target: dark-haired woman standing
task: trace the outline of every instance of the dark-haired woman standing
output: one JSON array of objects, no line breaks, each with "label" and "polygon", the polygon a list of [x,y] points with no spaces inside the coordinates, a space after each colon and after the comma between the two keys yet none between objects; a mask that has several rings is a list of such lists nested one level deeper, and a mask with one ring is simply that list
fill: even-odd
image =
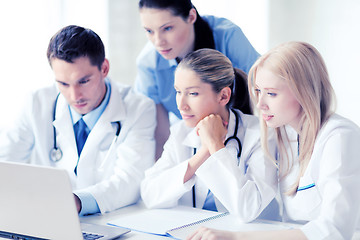
[{"label": "dark-haired woman standing", "polygon": [[[179,111],[176,106],[174,84],[174,72],[177,65],[187,54],[198,49],[205,48],[215,49],[221,52],[230,59],[234,67],[238,68],[247,73],[259,55],[245,36],[240,28],[229,20],[212,16],[200,16],[190,0],[139,0],[140,17],[142,24],[147,33],[149,42],[144,48],[138,57],[137,62],[138,75],[135,84],[137,90],[153,99],[157,105],[157,116],[158,126],[156,131],[157,149],[157,159],[162,154],[162,147],[169,134],[169,117],[168,113],[172,113],[181,118]],[[245,113],[251,113],[244,109],[240,109]]]}]

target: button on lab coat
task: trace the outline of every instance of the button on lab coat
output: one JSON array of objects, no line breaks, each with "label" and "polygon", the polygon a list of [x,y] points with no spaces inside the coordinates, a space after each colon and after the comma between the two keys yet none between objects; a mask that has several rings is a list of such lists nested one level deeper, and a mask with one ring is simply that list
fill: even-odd
[{"label": "button on lab coat", "polygon": [[[228,211],[233,214],[237,214],[243,221],[250,221],[256,218],[260,213],[274,197],[277,189],[277,168],[270,160],[265,158],[260,146],[260,131],[257,117],[242,114],[238,110],[240,117],[238,136],[242,144],[241,158],[237,158],[237,141],[231,140],[226,147],[211,155],[196,172],[194,176],[184,184],[183,180],[188,164],[188,160],[193,156],[193,149],[201,146],[200,139],[196,134],[194,129],[188,128],[182,120],[172,128],[170,136],[164,147],[164,151],[161,157],[154,166],[146,171],[144,180],[141,185],[141,196],[146,206],[150,208],[164,208],[176,206],[177,204],[193,206],[192,188],[195,184],[196,196],[196,208],[202,208],[210,188],[215,197],[215,201],[218,211]],[[234,134],[235,122],[235,115],[230,110],[230,117],[227,138]]]},{"label": "button on lab coat", "polygon": [[[67,169],[75,192],[87,191],[95,198],[102,213],[137,202],[140,196],[139,187],[145,170],[153,164],[155,144],[153,137],[156,124],[156,111],[153,101],[141,95],[134,93],[131,88],[111,81],[111,95],[108,105],[88,136],[79,159],[76,176],[74,172],[78,159],[75,136],[67,102],[61,94],[57,102],[55,117],[53,122],[53,112],[55,100],[58,93],[56,86],[51,86],[35,92],[28,101],[21,118],[15,124],[11,130],[1,135],[0,160],[24,162]],[[55,126],[57,145],[63,152],[63,156],[61,160],[55,163],[49,159],[49,154],[54,145],[53,125]],[[121,131],[116,143],[108,158],[104,168],[100,168],[103,161],[115,136],[117,129],[116,121],[121,121]]]}]

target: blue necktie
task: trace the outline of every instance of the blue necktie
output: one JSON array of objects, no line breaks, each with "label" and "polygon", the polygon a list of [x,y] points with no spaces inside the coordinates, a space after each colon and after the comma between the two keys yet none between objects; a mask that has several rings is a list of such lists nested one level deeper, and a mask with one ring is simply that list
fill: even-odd
[{"label": "blue necktie", "polygon": [[214,197],[212,192],[209,189],[208,194],[205,201],[202,209],[214,211],[218,211],[217,210],[215,203]]},{"label": "blue necktie", "polygon": [[80,156],[82,150],[87,138],[89,130],[85,122],[84,122],[82,118],[74,125],[74,130],[76,139],[78,154]]},{"label": "blue necktie", "polygon": [[[78,154],[79,157],[80,155],[87,138],[89,131],[89,130],[86,124],[83,120],[82,118],[74,125],[74,129],[77,146]],[[74,170],[75,174],[77,174],[77,164]]]}]

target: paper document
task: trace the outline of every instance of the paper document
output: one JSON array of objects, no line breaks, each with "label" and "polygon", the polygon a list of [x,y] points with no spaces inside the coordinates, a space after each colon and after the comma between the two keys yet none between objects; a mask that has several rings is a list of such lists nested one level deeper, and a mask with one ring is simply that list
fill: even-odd
[{"label": "paper document", "polygon": [[262,222],[246,223],[242,223],[237,216],[231,215],[227,213],[210,211],[184,206],[176,206],[178,207],[167,209],[144,209],[117,218],[107,223],[108,224],[127,228],[136,231],[152,234],[166,236],[171,236],[178,239],[183,239],[201,226],[204,226],[221,230],[236,231],[267,230],[285,229],[286,227],[279,225],[275,225]]},{"label": "paper document", "polygon": [[169,235],[177,239],[186,239],[191,233],[195,232],[198,228],[202,226],[206,227],[220,230],[233,231],[263,231],[278,230],[289,229],[290,227],[285,226],[281,224],[277,224],[266,222],[260,222],[258,221],[249,223],[245,223],[241,222],[237,216],[228,214],[228,215],[207,221],[182,228],[175,229],[168,232],[168,236]]},{"label": "paper document", "polygon": [[161,235],[169,235],[166,233],[173,229],[184,227],[190,224],[200,221],[209,220],[215,217],[219,217],[228,214],[225,213],[210,211],[194,208],[183,206],[176,206],[178,207],[167,209],[147,209],[120,217],[109,222],[108,224],[117,226],[121,226],[127,228],[137,231],[154,234]]}]

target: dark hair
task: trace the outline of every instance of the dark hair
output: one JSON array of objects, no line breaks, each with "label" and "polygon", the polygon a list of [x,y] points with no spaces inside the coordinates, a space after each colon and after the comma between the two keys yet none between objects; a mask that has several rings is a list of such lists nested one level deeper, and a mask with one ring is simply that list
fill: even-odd
[{"label": "dark hair", "polygon": [[206,21],[201,17],[196,9],[192,4],[191,0],[139,0],[139,7],[140,9],[144,7],[149,8],[162,9],[166,9],[171,11],[174,16],[179,16],[186,20],[189,16],[190,11],[193,7],[196,10],[197,18],[194,24],[195,38],[194,51],[203,48],[208,48],[215,49],[215,43],[213,37],[212,31],[210,27]]},{"label": "dark hair", "polygon": [[105,52],[103,43],[100,37],[96,33],[89,29],[78,26],[73,25],[69,25],[59,30],[50,40],[47,51],[47,57],[50,65],[53,58],[61,59],[72,64],[74,60],[80,57],[88,57],[92,65],[97,66],[100,70],[105,58]]},{"label": "dark hair", "polygon": [[177,16],[181,16],[183,19],[187,19],[188,15],[189,17],[189,12],[193,6],[191,2],[191,0],[140,0],[139,3],[139,7],[140,9],[144,7],[149,8],[164,9],[168,9],[172,11],[173,15]]},{"label": "dark hair", "polygon": [[231,85],[232,93],[233,93],[231,97],[230,101],[232,108],[240,109],[243,113],[248,114],[253,114],[251,101],[248,89],[247,79],[247,75],[244,71],[240,70],[242,69],[234,68],[235,80],[232,86]]},{"label": "dark hair", "polygon": [[247,84],[247,74],[239,69],[234,69],[230,60],[223,54],[217,50],[204,48],[190,53],[182,59],[177,68],[186,68],[195,72],[202,82],[210,84],[214,92],[219,93],[224,88],[229,86],[232,91],[230,100],[227,106],[230,108],[236,108],[247,114],[252,114],[252,111]]}]

